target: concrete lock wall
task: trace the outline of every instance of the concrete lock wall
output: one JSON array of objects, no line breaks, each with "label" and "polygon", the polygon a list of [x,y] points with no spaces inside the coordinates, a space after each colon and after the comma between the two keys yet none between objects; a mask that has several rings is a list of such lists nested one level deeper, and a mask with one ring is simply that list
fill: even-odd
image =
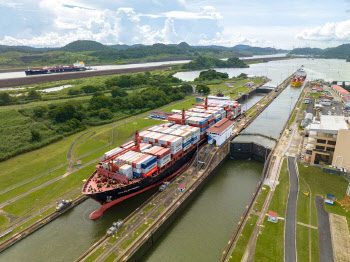
[{"label": "concrete lock wall", "polygon": [[271,149],[256,143],[250,142],[231,142],[230,155],[233,159],[253,159],[261,162],[265,162],[265,156],[267,159],[267,157],[271,151]]},{"label": "concrete lock wall", "polygon": [[251,97],[257,93],[263,93],[267,94],[271,92],[273,89],[271,88],[266,88],[262,87],[255,89],[251,90],[248,94],[244,94],[240,97],[235,100],[238,101],[240,103],[244,102],[249,97]]},{"label": "concrete lock wall", "polygon": [[159,227],[155,229],[147,240],[140,246],[136,250],[129,258],[128,261],[134,262],[139,261],[156,242],[162,235],[171,225],[182,213],[186,208],[189,203],[193,200],[202,189],[208,181],[212,178],[215,173],[214,171],[220,166],[229,155],[230,151],[230,143],[228,142],[220,148],[209,167],[208,172],[207,170],[208,175],[204,179],[198,186],[194,188],[191,194],[167,217]]}]

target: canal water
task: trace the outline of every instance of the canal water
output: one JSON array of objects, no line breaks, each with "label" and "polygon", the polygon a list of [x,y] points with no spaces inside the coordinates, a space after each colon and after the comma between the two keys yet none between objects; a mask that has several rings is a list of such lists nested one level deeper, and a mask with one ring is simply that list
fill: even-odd
[{"label": "canal water", "polygon": [[185,210],[156,243],[156,244],[147,254],[142,261],[153,262],[165,261],[168,262],[175,262],[179,261],[184,262],[207,262],[218,261],[244,210],[260,178],[263,167],[262,163],[254,161],[243,161],[227,159],[215,172],[213,177],[194,200],[189,205]]}]

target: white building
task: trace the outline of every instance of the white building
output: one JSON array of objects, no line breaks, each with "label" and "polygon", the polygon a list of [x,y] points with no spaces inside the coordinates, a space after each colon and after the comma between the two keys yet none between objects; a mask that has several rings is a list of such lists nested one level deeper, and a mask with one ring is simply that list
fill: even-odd
[{"label": "white building", "polygon": [[220,146],[227,140],[232,136],[232,131],[234,124],[234,122],[226,118],[221,120],[209,128],[207,130],[208,139],[208,143],[212,145],[215,144],[216,146]]}]

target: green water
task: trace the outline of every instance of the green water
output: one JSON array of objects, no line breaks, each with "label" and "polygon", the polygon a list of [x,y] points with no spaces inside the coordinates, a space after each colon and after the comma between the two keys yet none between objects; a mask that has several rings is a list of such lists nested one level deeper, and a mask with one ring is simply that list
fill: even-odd
[{"label": "green water", "polygon": [[254,161],[242,161],[229,159],[223,163],[219,169],[215,171],[213,178],[208,182],[199,194],[189,205],[186,209],[162,236],[156,243],[154,247],[148,252],[142,261],[145,262],[157,262],[161,261],[172,262],[218,261],[240,218],[260,178],[264,164]]}]

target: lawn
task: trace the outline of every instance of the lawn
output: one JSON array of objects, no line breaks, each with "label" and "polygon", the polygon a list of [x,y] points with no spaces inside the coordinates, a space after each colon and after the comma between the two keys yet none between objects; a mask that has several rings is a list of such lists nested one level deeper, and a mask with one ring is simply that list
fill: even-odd
[{"label": "lawn", "polygon": [[309,97],[318,98],[324,94],[320,93],[311,93],[310,92]]},{"label": "lawn", "polygon": [[163,211],[165,207],[163,205],[155,211],[152,215],[152,216],[156,216]]},{"label": "lawn", "polygon": [[88,262],[93,262],[105,251],[105,247],[101,247],[103,246],[100,247],[85,260],[83,261]]},{"label": "lawn", "polygon": [[320,261],[319,256],[319,245],[318,230],[312,229],[311,229],[311,241],[312,239],[311,246],[311,258],[312,262],[316,262]]},{"label": "lawn", "polygon": [[291,117],[289,122],[289,126],[294,122],[296,117],[299,110],[294,110],[292,117]]},{"label": "lawn", "polygon": [[248,219],[240,236],[230,257],[230,261],[234,262],[236,261],[240,261],[242,258],[244,254],[245,250],[247,246],[252,233],[256,225],[257,220],[259,216],[254,215],[250,215],[249,219]]},{"label": "lawn", "polygon": [[[305,195],[304,192],[308,192],[311,193],[302,177],[299,180],[299,192],[298,197],[297,216],[297,221],[300,222],[307,224],[311,223],[310,222],[309,219],[310,205],[310,195],[308,196]],[[312,195],[311,197],[313,197],[313,193]]]},{"label": "lawn", "polygon": [[[311,223],[313,226],[317,226],[317,215],[315,205],[315,196],[320,195],[324,197],[327,193],[332,194],[340,201],[344,199],[345,194],[348,184],[347,180],[341,176],[324,172],[320,168],[301,165],[298,164],[299,174],[309,185],[311,189],[312,193],[312,208],[311,212],[312,216]],[[347,217],[348,224],[350,229],[350,213],[345,211],[337,202],[333,206],[329,205],[325,205],[327,212],[333,213]],[[302,203],[298,203],[298,205]]]},{"label": "lawn", "polygon": [[297,261],[302,262],[309,262],[309,228],[305,226],[299,225],[297,225],[296,237],[297,251]]},{"label": "lawn", "polygon": [[119,256],[117,254],[113,252],[114,253],[112,253],[102,262],[112,262]]},{"label": "lawn", "polygon": [[[7,111],[0,111],[0,135],[1,139],[0,148],[0,161],[21,153],[29,151],[43,146],[52,142],[53,141],[58,140],[63,137],[54,131],[49,129],[48,127],[41,123],[37,122],[30,118],[22,115],[16,110],[9,110]],[[40,136],[39,140],[32,142],[31,130],[39,132]]]},{"label": "lawn", "polygon": [[66,177],[32,193],[4,207],[3,210],[9,213],[18,217],[21,216],[26,216],[34,213],[44,206],[52,202],[53,201],[58,200],[64,195],[76,189],[80,189],[83,185],[83,179],[87,179],[92,173],[95,169],[95,165],[91,165],[77,171],[72,175]]},{"label": "lawn", "polygon": [[143,224],[136,230],[131,238],[125,240],[119,247],[124,250],[141,234],[146,230],[153,221],[152,219],[148,219],[147,222],[146,222]]},{"label": "lawn", "polygon": [[148,213],[152,208],[153,210],[153,208],[155,205],[151,203],[147,205],[143,210],[144,213]]},{"label": "lawn", "polygon": [[271,210],[275,212],[281,217],[285,217],[286,209],[286,205],[288,197],[289,191],[289,173],[287,167],[287,161],[288,160],[284,159],[282,165],[279,178],[279,183],[276,187],[273,197],[269,206],[269,210]]},{"label": "lawn", "polygon": [[[283,261],[284,251],[284,220],[279,220],[276,224],[267,221],[267,216],[264,221],[263,226],[258,237],[257,242],[255,256],[255,261]],[[286,209],[286,205],[288,196],[289,188],[289,173],[287,167],[287,162],[284,158],[282,165],[279,178],[279,183],[276,187],[270,204],[269,209],[277,213],[281,217],[285,217]]]},{"label": "lawn", "polygon": [[261,212],[261,210],[265,202],[265,200],[267,196],[269,191],[270,191],[270,187],[266,185],[264,185],[259,193],[258,197],[254,205],[254,207],[253,209],[259,212]]},{"label": "lawn", "polygon": [[284,221],[279,219],[278,223],[274,223],[268,222],[266,217],[264,221],[263,226],[260,232],[262,233],[258,236],[255,254],[255,260],[253,261],[259,262],[264,261],[268,262],[273,261],[279,262],[283,261],[284,253]]}]

